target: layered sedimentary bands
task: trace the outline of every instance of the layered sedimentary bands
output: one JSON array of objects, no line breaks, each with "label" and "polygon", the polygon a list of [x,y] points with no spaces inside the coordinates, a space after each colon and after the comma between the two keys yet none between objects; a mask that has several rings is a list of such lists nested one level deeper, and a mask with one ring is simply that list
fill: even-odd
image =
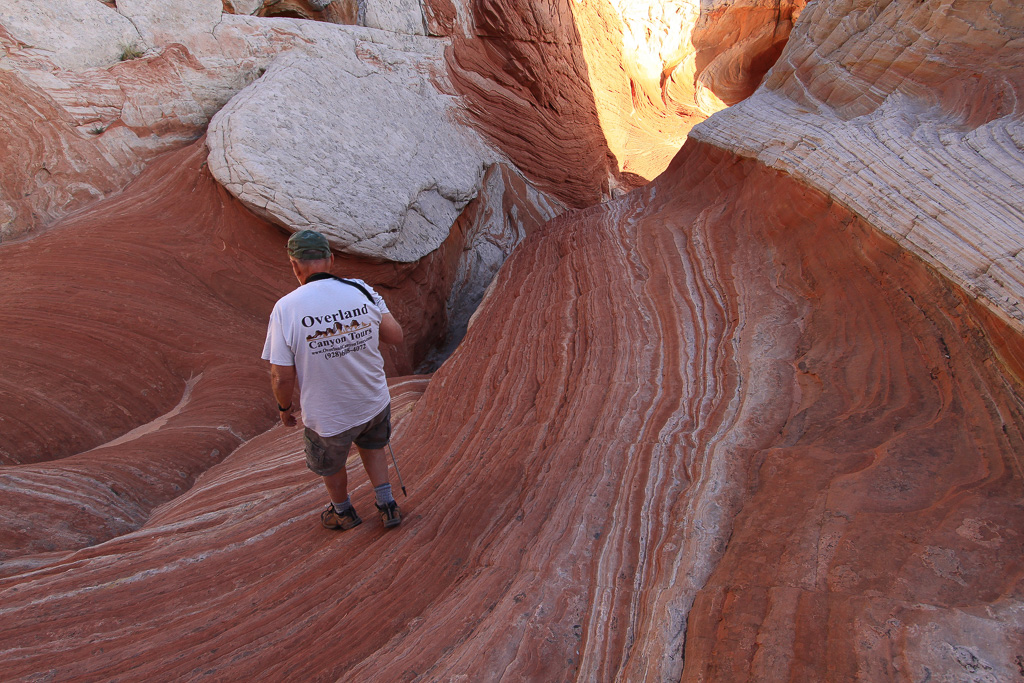
[{"label": "layered sedimentary bands", "polygon": [[964,0],[924,3],[847,0],[816,4],[806,15],[795,41],[757,94],[700,127],[697,137],[792,173],[834,197],[982,300],[1018,331],[1024,332],[1024,213],[1021,188],[1024,183],[1024,10],[1019,3]]},{"label": "layered sedimentary bands", "polygon": [[[91,205],[60,195],[77,182],[4,166],[4,191],[20,231],[46,231],[0,249],[0,680],[365,680],[1024,681],[1024,346],[1012,266],[1022,243],[1019,44],[1024,40],[1024,9],[969,0],[691,3],[430,1],[418,31],[412,3],[337,3],[231,1],[230,11],[372,25],[447,38],[447,74],[431,79],[495,147],[491,163],[438,248],[405,264],[339,256],[336,270],[377,286],[406,330],[406,343],[386,350],[396,427],[392,442],[406,488],[403,525],[386,533],[372,514],[372,493],[357,458],[349,463],[353,500],[367,522],[340,535],[319,527],[324,488],[303,464],[301,431],[277,425],[265,366],[258,358],[272,301],[295,285],[283,253],[286,232],[249,213],[209,172],[204,140],[157,158],[124,190]],[[201,73],[262,45],[246,68],[268,63],[274,50],[296,48],[269,68],[280,70],[306,55],[322,62],[330,31],[372,42],[373,32],[238,15],[176,50],[205,57]],[[25,27],[18,41],[5,43],[15,96],[0,103],[0,123],[30,116],[46,98],[25,85]],[[174,21],[124,0],[147,44],[166,45]],[[50,157],[82,131],[51,135],[68,110],[57,105],[35,139]],[[99,192],[117,192],[167,140],[157,135]],[[387,58],[365,69],[400,81],[403,60]],[[91,142],[74,171],[87,179],[102,156]],[[671,153],[698,119],[724,106],[681,149]],[[7,143],[33,164],[40,154],[8,134]],[[205,0],[192,0],[199,19],[218,15]],[[390,53],[364,48],[357,61]],[[182,136],[197,135],[209,112]]]},{"label": "layered sedimentary bands", "polygon": [[[0,565],[7,574],[38,553],[64,551],[91,545],[140,526],[154,507],[187,490],[197,475],[276,420],[273,404],[268,402],[266,369],[259,360],[267,318],[275,298],[295,285],[284,255],[285,234],[241,208],[205,171],[205,146],[200,142],[158,160],[120,196],[67,220],[34,240],[6,245],[2,248],[0,354],[4,374],[0,380],[0,487],[4,492],[0,538]],[[385,348],[387,368],[391,375],[408,374],[444,334],[453,316],[464,329],[466,314],[448,313],[466,297],[464,282],[474,272],[459,257],[489,224],[481,220],[477,229],[461,228],[429,258],[414,264],[373,264],[340,257],[341,272],[370,281],[389,301],[407,336],[403,349]]]},{"label": "layered sedimentary bands", "polygon": [[750,2],[662,2],[658,0],[535,3],[524,0],[485,0],[457,10],[445,0],[429,0],[435,16],[449,18],[445,24],[455,37],[449,52],[449,73],[475,123],[541,188],[572,206],[583,207],[652,179],[667,166],[693,125],[711,113],[749,96],[785,45],[794,21],[805,4],[803,0],[754,0]]},{"label": "layered sedimentary bands", "polygon": [[[1019,402],[965,296],[853,215],[795,181],[706,146],[690,145],[665,177],[622,200],[557,219],[525,242],[502,271],[459,350],[436,374],[393,442],[411,491],[402,528],[386,534],[373,522],[338,537],[320,530],[314,513],[323,493],[302,469],[298,432],[277,428],[249,442],[201,478],[189,493],[163,505],[141,530],[2,581],[6,675],[114,678],[264,675],[279,678],[447,679],[458,674],[515,679],[800,678],[953,675],[974,667],[1001,678],[1017,675],[1022,524],[1020,462],[1024,419]],[[368,506],[367,484],[359,478],[356,503]]]}]

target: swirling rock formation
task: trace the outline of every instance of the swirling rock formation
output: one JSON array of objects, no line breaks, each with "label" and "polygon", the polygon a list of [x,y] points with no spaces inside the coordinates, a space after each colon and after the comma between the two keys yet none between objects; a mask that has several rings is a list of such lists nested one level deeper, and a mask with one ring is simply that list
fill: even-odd
[{"label": "swirling rock formation", "polygon": [[1024,183],[1024,55],[1019,48],[1024,28],[1024,10],[1018,4],[944,0],[938,3],[846,1],[816,4],[801,23],[795,42],[755,96],[699,126],[693,135],[793,174],[837,199],[986,303],[1019,331],[1024,331],[1024,215],[1021,188]]},{"label": "swirling rock formation", "polygon": [[[446,328],[472,270],[459,252],[496,234],[495,251],[525,236],[489,286],[460,346],[432,376],[393,382],[398,427],[392,441],[408,491],[402,527],[386,532],[373,520],[341,535],[319,528],[322,486],[302,465],[300,431],[277,426],[238,445],[210,425],[256,425],[269,403],[225,407],[218,386],[255,394],[261,382],[255,350],[216,346],[209,317],[222,313],[258,347],[277,269],[259,296],[207,267],[222,246],[200,231],[213,225],[243,275],[279,259],[284,236],[246,213],[202,171],[199,147],[152,169],[161,201],[139,201],[148,181],[93,210],[130,248],[106,258],[88,213],[1,256],[27,259],[12,285],[28,281],[53,258],[61,268],[26,294],[6,293],[0,337],[37,314],[79,309],[70,258],[57,237],[112,268],[151,253],[179,293],[155,292],[147,276],[130,274],[148,299],[84,299],[92,316],[145,338],[149,302],[171,309],[154,356],[129,355],[122,362],[154,387],[168,373],[178,382],[150,407],[165,418],[107,444],[126,458],[114,468],[98,448],[56,462],[4,467],[5,500],[25,511],[2,521],[28,553],[0,564],[0,674],[8,680],[160,680],[207,677],[295,680],[1015,680],[1021,674],[1024,534],[1024,343],[1018,315],[961,262],[1012,264],[1006,249],[1019,239],[1018,45],[1024,38],[1022,10],[1006,2],[843,0],[804,8],[778,64],[755,95],[703,122],[657,180],[622,197],[535,224],[552,213],[514,170],[496,165],[439,247],[415,263],[339,264],[383,288],[411,338],[388,362],[401,375]],[[522,6],[483,0],[432,4],[427,26],[458,34],[447,57],[452,81],[487,135],[543,189],[581,207],[635,182],[611,156],[586,58],[588,30],[578,17],[614,18],[607,5],[555,3]],[[709,47],[707,77],[692,86],[726,102],[749,89],[800,8],[781,3],[734,34],[749,39],[746,57]],[[52,392],[53,412],[79,417],[81,394],[100,373],[62,384],[60,368],[32,360],[50,327],[25,328],[0,341],[18,374],[0,408]],[[214,434],[234,449],[181,495],[122,505],[124,479],[102,488],[138,457],[162,456],[173,485],[182,437],[210,464]],[[104,326],[90,322],[67,332],[86,358],[103,360]],[[194,202],[207,217],[171,236],[148,212],[173,213]],[[147,247],[124,226],[152,222],[157,244],[184,243],[181,253]],[[60,525],[81,501],[104,513],[84,516],[78,539]],[[353,461],[354,502],[371,511],[369,483]],[[51,506],[54,514],[22,530],[16,520]],[[125,391],[120,402],[141,416],[150,403]],[[216,422],[189,412],[202,392]],[[130,444],[160,435],[168,441],[136,454]],[[44,407],[0,416],[5,429]],[[66,481],[74,481],[71,504],[52,500]],[[76,467],[97,471],[89,485]]]},{"label": "swirling rock formation", "polygon": [[[1019,454],[1024,446],[1024,415],[1013,378],[1004,374],[968,297],[830,198],[749,160],[693,143],[658,182],[621,200],[556,219],[524,242],[501,271],[458,350],[434,377],[393,441],[410,495],[404,525],[386,534],[371,522],[341,536],[324,533],[316,518],[321,486],[302,469],[299,433],[278,428],[250,441],[132,533],[1,581],[5,675],[110,678],[220,676],[396,680],[406,678],[609,679],[875,678],[886,670],[912,679],[954,677],[973,661],[997,677],[1014,675],[1016,582],[1024,543]],[[354,468],[355,503],[367,506],[368,486]],[[337,634],[338,647],[308,647],[323,631]],[[41,630],[64,656],[38,645]],[[325,600],[324,585],[347,586]]]},{"label": "swirling rock formation", "polygon": [[[64,222],[56,229],[32,240],[0,247],[0,308],[4,325],[0,325],[0,426],[0,486],[5,501],[0,510],[0,574],[49,560],[51,555],[91,545],[138,528],[156,506],[184,492],[200,474],[276,419],[268,394],[267,368],[259,358],[268,314],[277,296],[295,286],[284,255],[284,236],[240,207],[208,174],[203,141],[160,159],[120,196]],[[365,263],[347,256],[337,259],[338,272],[369,281],[382,293],[405,329],[406,343],[402,349],[384,347],[388,373],[409,374],[445,337],[453,348],[464,332],[468,313],[511,248],[561,207],[535,214],[542,204],[516,173],[496,166],[481,194],[440,249],[427,258],[412,264]]]},{"label": "swirling rock formation", "polygon": [[804,0],[629,1],[623,0],[587,0],[583,2],[527,2],[523,0],[485,0],[478,2],[428,0],[428,15],[434,17],[435,31],[446,31],[455,37],[448,59],[451,77],[480,129],[540,187],[572,206],[583,207],[649,180],[665,169],[693,126],[710,114],[751,94],[786,43]]},{"label": "swirling rock formation", "polygon": [[673,100],[685,103],[692,100],[703,113],[709,114],[744,100],[754,92],[767,72],[772,67],[787,44],[794,25],[806,4],[806,0],[750,0],[739,2],[732,0],[714,0],[700,4],[701,11],[694,28],[692,38],[693,49],[692,68],[687,60],[667,75],[663,87]]}]

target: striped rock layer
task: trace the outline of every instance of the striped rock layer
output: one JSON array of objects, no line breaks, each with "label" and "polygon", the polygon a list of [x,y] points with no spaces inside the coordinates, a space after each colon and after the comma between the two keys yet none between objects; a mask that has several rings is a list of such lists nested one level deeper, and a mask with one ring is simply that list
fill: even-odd
[{"label": "striped rock layer", "polygon": [[[634,3],[471,3],[436,2],[424,14],[430,32],[460,26],[448,56],[451,78],[482,130],[545,190],[580,208],[638,183],[617,150],[642,151],[668,113],[706,112],[744,98],[779,51],[782,58],[757,94],[707,121],[656,181],[615,201],[565,214],[537,231],[517,173],[493,172],[496,192],[473,201],[440,249],[411,264],[342,262],[338,269],[381,287],[407,331],[408,345],[388,354],[391,374],[407,374],[445,329],[472,270],[460,256],[467,244],[527,236],[487,293],[456,353],[431,377],[392,380],[397,425],[393,443],[407,489],[402,527],[385,533],[372,514],[370,486],[352,461],[353,498],[367,522],[342,535],[320,529],[323,487],[302,465],[300,431],[269,426],[274,418],[259,350],[268,306],[291,285],[282,255],[283,235],[247,213],[208,177],[199,145],[157,162],[123,194],[72,217],[30,242],[2,245],[0,418],[6,459],[0,470],[0,677],[4,680],[160,680],[200,678],[287,680],[1016,680],[1022,668],[1024,352],[1014,292],[1019,188],[1019,9],[1013,3],[960,0],[802,3],[701,3],[690,59],[661,52],[664,78],[651,79],[653,55],[621,48],[630,86],[597,66],[594,22],[643,28]],[[32,164],[19,164],[18,191],[53,188]],[[613,132],[628,90],[645,122]],[[94,134],[54,110],[65,140]],[[24,92],[3,107],[14,122],[32,108]],[[1,218],[25,217],[46,199],[37,193]],[[1,35],[10,61],[31,58]],[[57,197],[52,215],[80,205]],[[677,24],[650,15],[654,33]],[[255,18],[229,26],[266,27]]]},{"label": "striped rock layer", "polygon": [[[270,311],[276,299],[296,286],[285,255],[286,235],[245,210],[208,173],[204,141],[158,159],[123,193],[75,215],[34,240],[0,245],[0,490],[0,574],[15,573],[139,528],[157,506],[181,494],[206,470],[277,419],[266,364],[259,359]],[[446,336],[453,347],[465,329],[468,312],[508,250],[547,217],[535,213],[540,204],[519,177],[496,166],[481,196],[474,200],[447,240],[432,255],[411,264],[369,263],[350,257],[337,257],[336,272],[369,281],[385,298],[406,332],[403,348],[384,346],[386,369],[390,375],[409,375]]]},{"label": "striped rock layer", "polygon": [[320,484],[302,468],[300,432],[278,427],[246,443],[200,478],[189,492],[159,507],[142,529],[0,580],[0,641],[4,678],[137,680],[210,676],[300,680],[777,680],[938,679],[983,671],[1002,681],[1017,676],[1024,516],[1020,459],[1024,438],[1019,378],[1004,370],[1001,323],[929,267],[826,196],[753,161],[691,142],[657,182],[618,201],[561,216],[527,238],[502,269],[458,350],[437,372],[392,439],[406,487],[403,525],[386,533],[370,514],[370,491],[358,465],[352,462],[353,499],[368,521],[340,536],[319,528]]},{"label": "striped rock layer", "polygon": [[693,136],[780,169],[823,191],[910,250],[972,294],[1020,333],[1024,332],[1024,68],[1024,5],[1010,1],[950,0],[923,3],[892,0],[845,0],[817,3],[805,12],[785,51],[755,95],[695,128]]}]

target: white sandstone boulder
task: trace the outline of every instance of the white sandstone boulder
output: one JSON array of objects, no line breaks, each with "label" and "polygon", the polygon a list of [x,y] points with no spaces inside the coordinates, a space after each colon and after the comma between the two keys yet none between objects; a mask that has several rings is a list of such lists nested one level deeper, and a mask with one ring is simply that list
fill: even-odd
[{"label": "white sandstone boulder", "polygon": [[178,42],[183,42],[191,48],[190,42],[196,37],[210,35],[221,19],[223,12],[223,0],[117,0],[117,11],[131,20],[147,43],[155,46]]},{"label": "white sandstone boulder", "polygon": [[440,92],[436,83],[444,80],[442,59],[446,41],[348,26],[310,24],[304,32],[311,44],[278,57],[263,76],[232,99],[211,121],[207,137],[210,171],[231,192],[255,212],[291,230],[315,229],[327,235],[334,247],[354,255],[412,263],[439,246],[465,205],[477,195],[485,169],[499,157],[469,128],[457,122],[457,100]]},{"label": "white sandstone boulder", "polygon": [[146,47],[138,31],[129,19],[96,0],[3,0],[0,4],[0,25],[9,32],[14,39],[46,56],[54,65],[64,69],[77,70],[114,64],[119,61],[125,48],[134,47],[141,50]]}]

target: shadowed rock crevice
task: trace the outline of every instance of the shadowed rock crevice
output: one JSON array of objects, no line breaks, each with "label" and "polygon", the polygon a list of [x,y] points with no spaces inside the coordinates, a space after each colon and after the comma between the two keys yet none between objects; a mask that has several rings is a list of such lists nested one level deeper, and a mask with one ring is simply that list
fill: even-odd
[{"label": "shadowed rock crevice", "polygon": [[[333,0],[326,3],[321,0],[288,0],[244,2],[244,0],[225,0],[239,6],[235,12],[241,14],[254,14],[261,17],[275,17],[322,21],[330,23],[352,25],[359,23],[359,3],[355,0]],[[249,4],[258,4],[258,8],[254,12]]]}]

